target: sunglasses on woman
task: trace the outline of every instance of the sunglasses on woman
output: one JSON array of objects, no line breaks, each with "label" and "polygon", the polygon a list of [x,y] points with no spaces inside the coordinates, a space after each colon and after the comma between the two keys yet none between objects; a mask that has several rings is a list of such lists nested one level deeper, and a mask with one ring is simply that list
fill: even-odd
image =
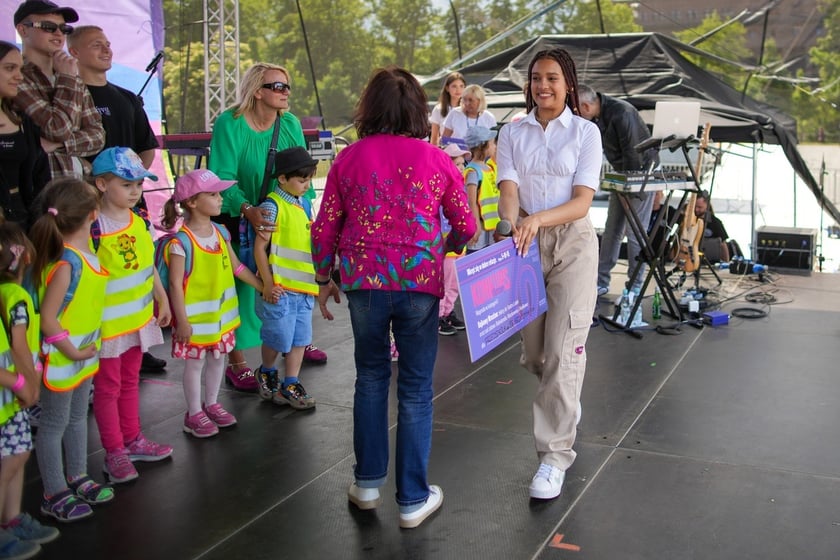
[{"label": "sunglasses on woman", "polygon": [[266,83],[262,85],[262,88],[269,89],[276,93],[290,92],[291,88],[289,84],[279,81],[271,83]]},{"label": "sunglasses on woman", "polygon": [[62,34],[67,35],[71,34],[73,31],[73,26],[66,24],[58,24],[48,21],[38,21],[34,22],[24,22],[22,25],[26,27],[36,28],[42,30],[43,32],[51,34],[58,30],[60,30]]}]

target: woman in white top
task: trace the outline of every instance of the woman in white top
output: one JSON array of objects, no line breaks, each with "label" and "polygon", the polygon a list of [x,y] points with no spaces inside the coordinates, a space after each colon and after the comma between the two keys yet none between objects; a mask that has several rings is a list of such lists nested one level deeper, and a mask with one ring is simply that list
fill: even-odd
[{"label": "woman in white top", "polygon": [[440,94],[438,103],[433,109],[429,120],[431,124],[430,143],[433,145],[439,145],[440,141],[442,127],[444,122],[450,111],[460,106],[461,99],[466,85],[463,75],[458,72],[452,72],[446,76]]},{"label": "woman in white top", "polygon": [[598,250],[596,234],[587,214],[598,186],[602,154],[601,138],[597,126],[579,116],[575,63],[564,49],[553,49],[536,53],[529,66],[526,99],[527,116],[501,128],[497,149],[498,179],[501,193],[499,215],[514,224],[512,234],[518,254],[526,254],[533,239],[537,241],[548,302],[548,311],[523,328],[521,364],[539,378],[539,387],[533,406],[535,442],[540,465],[530,485],[530,497],[551,500],[560,494],[566,469],[574,462],[575,453],[572,449],[580,416],[579,402],[586,361],[585,346],[596,301]]},{"label": "woman in white top", "polygon": [[461,139],[465,138],[468,129],[478,125],[492,130],[497,124],[495,117],[486,108],[486,100],[483,88],[473,84],[465,88],[461,101],[461,106],[452,110],[444,121],[444,129],[443,136]]}]

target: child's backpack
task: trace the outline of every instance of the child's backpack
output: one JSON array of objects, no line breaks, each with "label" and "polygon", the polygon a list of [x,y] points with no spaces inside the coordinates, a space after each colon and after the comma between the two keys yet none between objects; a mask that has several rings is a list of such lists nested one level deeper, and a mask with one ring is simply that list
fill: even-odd
[{"label": "child's backpack", "polygon": [[[154,263],[164,287],[168,292],[169,286],[169,249],[170,243],[177,238],[183,249],[185,254],[185,270],[184,268],[185,280],[191,275],[193,264],[192,243],[188,234],[182,231],[167,234],[155,241]],[[230,235],[227,229],[219,224],[211,222],[216,230],[220,233],[224,242],[230,242]]]},{"label": "child's backpack", "polygon": [[[240,262],[256,274],[258,272],[254,254],[254,250],[257,234],[253,227],[247,219],[243,217],[240,221],[239,232],[239,253],[238,255]],[[307,216],[311,221],[312,217],[312,202],[303,195],[299,200]]]}]

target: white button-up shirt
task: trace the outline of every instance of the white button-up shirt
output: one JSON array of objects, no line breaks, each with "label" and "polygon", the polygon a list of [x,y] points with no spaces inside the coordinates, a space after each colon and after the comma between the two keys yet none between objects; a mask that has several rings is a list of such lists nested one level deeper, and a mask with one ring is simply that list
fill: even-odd
[{"label": "white button-up shirt", "polygon": [[518,185],[520,207],[529,214],[553,208],[571,200],[573,186],[583,186],[597,190],[599,184],[602,159],[602,144],[600,132],[595,124],[572,113],[568,105],[559,117],[550,121],[545,131],[535,118],[535,108],[523,119],[504,126],[500,132],[497,150],[497,181],[510,180]]}]

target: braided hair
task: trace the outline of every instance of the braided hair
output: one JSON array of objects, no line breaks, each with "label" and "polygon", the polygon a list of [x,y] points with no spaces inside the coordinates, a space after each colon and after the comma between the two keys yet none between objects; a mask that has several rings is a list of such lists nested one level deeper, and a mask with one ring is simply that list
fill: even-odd
[{"label": "braided hair", "polygon": [[524,89],[526,104],[526,111],[530,112],[536,105],[532,95],[530,86],[533,68],[537,61],[543,59],[550,59],[556,61],[559,65],[562,71],[567,87],[567,92],[566,105],[570,107],[575,115],[580,115],[578,93],[578,82],[575,63],[566,49],[555,48],[540,51],[534,55],[528,67],[527,80]]}]

